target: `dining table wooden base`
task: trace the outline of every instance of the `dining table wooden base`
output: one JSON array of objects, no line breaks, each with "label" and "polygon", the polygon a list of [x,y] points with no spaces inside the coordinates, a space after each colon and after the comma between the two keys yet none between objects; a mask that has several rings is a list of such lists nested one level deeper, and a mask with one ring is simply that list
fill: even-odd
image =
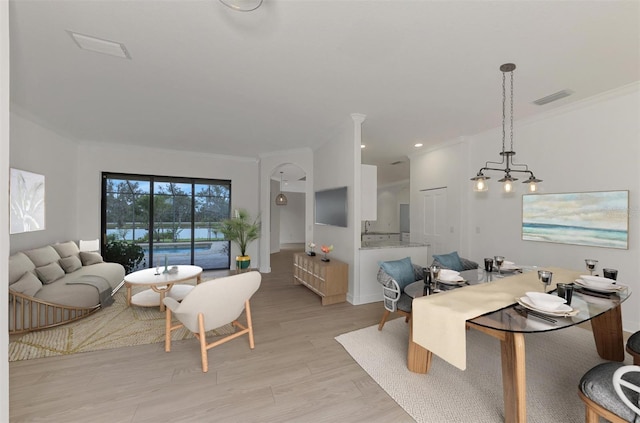
[{"label": "dining table wooden base", "polygon": [[621,362],[625,359],[623,334],[621,312],[621,307],[618,306],[592,319],[591,323],[594,339],[599,356],[605,360]]},{"label": "dining table wooden base", "polygon": [[[467,322],[467,327],[477,330],[500,340],[503,390],[504,413],[505,423],[526,423],[527,419],[526,408],[526,367],[524,334],[520,332],[511,332],[498,330]],[[604,359],[615,361],[624,361],[624,347],[622,335],[622,326],[620,305],[592,319],[593,334],[598,354]],[[408,369],[415,373],[427,374],[431,366],[433,353],[413,341],[413,320],[410,325],[410,333],[408,345],[407,364]]]}]

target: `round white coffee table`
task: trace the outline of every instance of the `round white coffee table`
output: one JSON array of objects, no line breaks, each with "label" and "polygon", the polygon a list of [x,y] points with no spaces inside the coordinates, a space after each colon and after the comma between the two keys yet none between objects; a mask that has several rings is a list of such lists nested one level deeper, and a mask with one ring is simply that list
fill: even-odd
[{"label": "round white coffee table", "polygon": [[[186,265],[178,265],[176,273],[163,273],[163,267],[161,267],[158,274],[155,268],[139,270],[125,276],[124,280],[127,291],[127,304],[147,307],[154,306],[159,306],[161,311],[165,310],[163,299],[168,296],[180,301],[193,289],[193,285],[174,285],[178,283],[196,279],[196,284],[201,283],[202,268],[198,266]],[[132,296],[132,286],[149,286],[150,288]]]}]

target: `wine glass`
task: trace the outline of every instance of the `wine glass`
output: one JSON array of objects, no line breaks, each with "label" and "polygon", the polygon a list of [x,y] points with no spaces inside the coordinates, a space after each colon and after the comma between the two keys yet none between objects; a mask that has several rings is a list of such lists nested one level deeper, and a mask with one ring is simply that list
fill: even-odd
[{"label": "wine glass", "polygon": [[432,265],[429,269],[431,276],[432,282],[434,286],[433,292],[440,292],[438,285],[438,278],[441,270],[440,266],[436,265]]},{"label": "wine glass", "polygon": [[504,257],[502,256],[495,256],[494,259],[496,266],[498,269],[498,274],[502,274],[501,273],[500,269],[504,261]]},{"label": "wine glass", "polygon": [[593,275],[593,272],[598,262],[598,260],[590,259],[585,259],[585,262],[586,266],[590,273],[590,275]]},{"label": "wine glass", "polygon": [[545,292],[546,294],[547,286],[551,283],[552,279],[552,272],[547,270],[538,270],[538,277],[541,282],[542,282],[543,286],[543,292]]}]

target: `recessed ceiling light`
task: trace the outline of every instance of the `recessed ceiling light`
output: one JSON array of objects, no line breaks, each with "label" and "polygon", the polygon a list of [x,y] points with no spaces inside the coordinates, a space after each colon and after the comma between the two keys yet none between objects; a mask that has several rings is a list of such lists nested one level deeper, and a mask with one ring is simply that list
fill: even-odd
[{"label": "recessed ceiling light", "polygon": [[415,146],[414,147],[418,148],[423,146],[423,144],[421,143],[417,143],[413,145]]},{"label": "recessed ceiling light", "polygon": [[82,49],[88,50],[121,58],[132,59],[124,45],[124,44],[77,33],[67,30],[70,35],[76,44]]},{"label": "recessed ceiling light", "polygon": [[361,149],[364,149],[366,147],[365,144],[361,144]]}]

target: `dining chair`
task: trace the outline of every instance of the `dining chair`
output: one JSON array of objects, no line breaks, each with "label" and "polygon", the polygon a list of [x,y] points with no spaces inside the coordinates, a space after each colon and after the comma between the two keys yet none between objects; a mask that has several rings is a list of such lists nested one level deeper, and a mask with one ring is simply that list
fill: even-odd
[{"label": "dining chair", "polygon": [[412,303],[413,299],[404,292],[404,288],[411,283],[424,279],[424,268],[411,262],[409,257],[401,260],[381,262],[377,275],[378,282],[382,285],[383,293],[383,305],[385,309],[377,330],[382,330],[383,327],[390,314],[395,312],[404,316],[406,323],[410,321],[412,309]]},{"label": "dining chair", "polygon": [[[180,328],[185,327],[193,333],[200,343],[202,366],[203,372],[208,372],[208,360],[207,351],[214,347],[246,334],[248,335],[250,348],[254,350],[254,338],[250,305],[250,299],[260,286],[261,280],[261,274],[256,271],[248,272],[206,281],[197,285],[179,302],[169,297],[163,299],[166,309],[165,338],[165,352],[171,352],[171,332]],[[236,328],[236,332],[211,343],[207,343],[206,332],[223,326],[230,323]],[[246,324],[241,324],[238,319],[244,310],[246,317]],[[173,315],[180,322],[174,325],[172,321]]]},{"label": "dining chair", "polygon": [[640,330],[631,335],[627,341],[626,346],[626,350],[633,358],[633,365],[640,365]]},{"label": "dining chair", "polygon": [[447,254],[440,254],[432,256],[434,260],[432,265],[437,265],[443,269],[448,269],[458,271],[463,271],[476,269],[479,267],[478,263],[468,259],[459,256],[456,250],[452,252]]},{"label": "dining chair", "polygon": [[640,409],[638,409],[638,403],[640,391],[640,366],[614,362],[606,362],[598,365],[589,370],[581,379],[579,385],[579,396],[585,404],[585,423],[598,423],[601,417],[613,423],[633,422],[640,423]]}]

